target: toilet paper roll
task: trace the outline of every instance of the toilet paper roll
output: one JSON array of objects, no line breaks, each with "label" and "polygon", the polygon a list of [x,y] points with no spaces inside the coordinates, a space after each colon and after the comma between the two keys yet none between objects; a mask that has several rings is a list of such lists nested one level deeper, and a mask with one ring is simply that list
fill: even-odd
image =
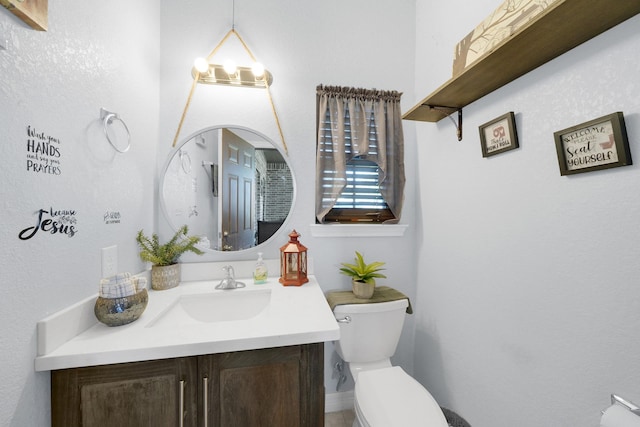
[{"label": "toilet paper roll", "polygon": [[600,427],[640,427],[640,417],[621,405],[614,404],[607,409],[605,411],[601,418]]}]

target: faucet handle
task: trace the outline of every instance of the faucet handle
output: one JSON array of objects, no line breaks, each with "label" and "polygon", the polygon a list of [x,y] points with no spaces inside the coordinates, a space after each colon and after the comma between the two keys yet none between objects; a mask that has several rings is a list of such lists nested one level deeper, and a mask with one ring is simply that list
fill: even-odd
[{"label": "faucet handle", "polygon": [[233,267],[230,265],[228,265],[223,267],[227,274],[227,278],[229,278],[233,280],[235,280],[235,273]]},{"label": "faucet handle", "polygon": [[245,284],[241,282],[236,282],[234,276],[235,275],[233,267],[230,265],[226,265],[221,268],[226,272],[225,277],[221,281],[214,289],[234,289],[238,288],[245,287]]}]

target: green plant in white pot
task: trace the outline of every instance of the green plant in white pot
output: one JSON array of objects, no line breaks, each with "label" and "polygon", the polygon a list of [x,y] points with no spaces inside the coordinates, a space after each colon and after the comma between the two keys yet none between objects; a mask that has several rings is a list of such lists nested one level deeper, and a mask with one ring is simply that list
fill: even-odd
[{"label": "green plant in white pot", "polygon": [[356,251],[355,263],[341,263],[340,272],[352,278],[352,291],[357,298],[367,299],[372,297],[375,290],[375,278],[386,278],[386,276],[379,272],[383,270],[384,262],[373,262],[369,264],[366,263],[362,254]]},{"label": "green plant in white pot", "polygon": [[144,261],[152,263],[151,279],[151,285],[153,289],[160,290],[169,289],[178,285],[180,280],[180,265],[177,261],[184,252],[192,252],[200,256],[204,252],[195,246],[200,241],[200,237],[194,236],[187,236],[188,232],[188,226],[184,224],[166,244],[160,244],[158,236],[154,233],[150,238],[144,234],[142,229],[137,233],[136,240],[140,248],[140,258]]}]

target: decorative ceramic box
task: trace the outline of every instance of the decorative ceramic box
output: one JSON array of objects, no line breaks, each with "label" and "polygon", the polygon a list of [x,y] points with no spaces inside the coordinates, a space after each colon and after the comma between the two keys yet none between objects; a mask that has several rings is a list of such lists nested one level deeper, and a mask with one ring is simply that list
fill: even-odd
[{"label": "decorative ceramic box", "polygon": [[556,3],[561,3],[566,0],[505,0],[499,7],[461,41],[455,46],[453,66],[453,77],[457,76],[481,57],[492,50],[502,42],[522,29],[527,27],[540,15]]}]

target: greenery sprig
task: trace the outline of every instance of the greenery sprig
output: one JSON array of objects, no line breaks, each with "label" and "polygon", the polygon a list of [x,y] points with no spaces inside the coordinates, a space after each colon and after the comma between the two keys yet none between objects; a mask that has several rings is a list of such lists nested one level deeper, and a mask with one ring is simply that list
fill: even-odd
[{"label": "greenery sprig", "polygon": [[140,248],[140,258],[144,261],[151,263],[158,266],[165,266],[177,263],[180,256],[186,252],[192,252],[200,256],[204,252],[195,246],[201,239],[196,236],[187,236],[188,232],[188,225],[183,225],[176,233],[171,240],[164,244],[160,244],[157,234],[152,234],[151,238],[147,237],[141,229],[135,238]]}]

